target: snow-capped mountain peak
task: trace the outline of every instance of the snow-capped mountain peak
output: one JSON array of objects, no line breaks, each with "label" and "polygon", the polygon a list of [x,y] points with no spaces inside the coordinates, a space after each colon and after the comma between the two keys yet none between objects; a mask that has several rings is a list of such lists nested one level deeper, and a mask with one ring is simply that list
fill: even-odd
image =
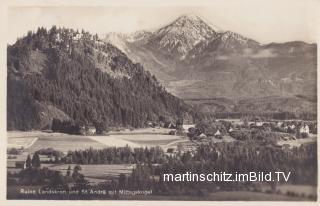
[{"label": "snow-capped mountain peak", "polygon": [[152,36],[149,40],[148,44],[155,48],[164,49],[168,52],[179,55],[183,59],[188,52],[198,43],[210,39],[217,34],[210,26],[199,17],[193,14],[188,15],[184,15],[180,17],[174,21],[170,24],[164,27],[159,29],[155,32],[154,32]]},{"label": "snow-capped mountain peak", "polygon": [[258,44],[258,43],[237,33],[229,31],[224,31],[210,23],[208,23],[198,16],[194,14],[189,14],[181,16],[166,26],[152,31],[143,30],[131,33],[132,34],[112,33],[108,34],[106,40],[127,54],[129,50],[127,43],[137,45],[146,46],[162,53],[173,57],[173,58],[182,60],[191,55],[197,50],[200,52],[210,44],[210,42],[219,41],[231,48],[236,47],[243,46],[245,47]]}]

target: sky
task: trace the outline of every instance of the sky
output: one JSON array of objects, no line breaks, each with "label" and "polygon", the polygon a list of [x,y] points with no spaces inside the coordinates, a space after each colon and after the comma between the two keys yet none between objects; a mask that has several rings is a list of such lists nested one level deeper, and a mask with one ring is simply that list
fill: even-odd
[{"label": "sky", "polygon": [[156,29],[170,23],[180,16],[186,14],[193,14],[197,15],[207,22],[223,30],[230,30],[236,32],[253,39],[261,43],[284,42],[298,40],[309,42],[309,43],[316,42],[316,16],[314,4],[315,0],[273,0],[263,1],[257,0],[253,1],[247,0],[229,0],[221,1],[213,0],[210,5],[203,5],[185,6],[181,5],[137,6],[127,6],[79,7],[70,6],[66,7],[57,6],[53,7],[19,7],[15,6],[8,9],[7,27],[8,37],[7,41],[10,45],[15,42],[17,38],[26,35],[27,31],[32,30],[36,30],[40,25],[49,28],[53,25],[61,26],[77,29],[83,29],[100,35],[110,32],[122,32],[127,33],[143,29],[150,30]]}]

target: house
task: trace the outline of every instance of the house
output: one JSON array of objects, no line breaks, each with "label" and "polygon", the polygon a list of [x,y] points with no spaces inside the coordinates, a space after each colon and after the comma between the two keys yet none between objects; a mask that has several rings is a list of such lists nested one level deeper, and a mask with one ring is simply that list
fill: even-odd
[{"label": "house", "polygon": [[96,128],[94,126],[90,125],[86,126],[80,126],[79,134],[80,133],[82,135],[92,135],[96,134]]},{"label": "house", "polygon": [[306,124],[304,125],[302,125],[299,130],[300,133],[305,133],[309,134],[310,130],[308,125]]},{"label": "house", "polygon": [[255,122],[255,126],[260,127],[263,125],[263,122],[259,121],[257,122]]},{"label": "house", "polygon": [[82,37],[82,34],[78,33],[73,37],[74,42],[75,41],[79,41]]},{"label": "house", "polygon": [[146,126],[153,128],[154,128],[158,125],[154,122],[152,121],[148,121],[144,124],[146,124]]},{"label": "house", "polygon": [[15,163],[15,167],[18,168],[25,169],[26,167],[26,162],[24,161],[16,161]]},{"label": "house", "polygon": [[61,39],[60,33],[57,33],[55,40],[57,43],[61,43],[62,41],[62,37]]},{"label": "house", "polygon": [[187,131],[190,129],[188,128],[191,128],[195,126],[196,125],[182,125],[183,129]]},{"label": "house", "polygon": [[280,127],[282,127],[283,123],[284,122],[277,122],[277,126]]},{"label": "house", "polygon": [[82,126],[79,127],[79,133],[82,135],[86,135],[86,127],[82,125]]},{"label": "house", "polygon": [[296,126],[293,124],[289,126],[290,128],[290,129],[294,130]]},{"label": "house", "polygon": [[218,157],[220,157],[221,153],[218,149],[216,152]]},{"label": "house", "polygon": [[198,136],[201,138],[206,138],[206,135],[203,133],[202,133]]},{"label": "house", "polygon": [[176,129],[175,125],[171,122],[167,122],[164,124],[164,128],[175,129]]},{"label": "house", "polygon": [[88,126],[87,125],[86,130],[87,135],[92,135],[96,134],[96,128],[93,126]]},{"label": "house", "polygon": [[218,129],[214,134],[215,137],[221,136],[221,133]]}]

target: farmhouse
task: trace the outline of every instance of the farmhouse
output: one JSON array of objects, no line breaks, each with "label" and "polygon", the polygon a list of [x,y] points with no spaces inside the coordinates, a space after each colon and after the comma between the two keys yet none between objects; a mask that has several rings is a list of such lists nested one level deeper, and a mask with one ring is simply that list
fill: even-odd
[{"label": "farmhouse", "polygon": [[277,126],[280,127],[284,126],[283,125],[283,122],[277,122]]},{"label": "farmhouse", "polygon": [[79,133],[83,135],[92,135],[96,134],[96,128],[94,126],[90,125],[86,126],[80,126],[80,129]]},{"label": "farmhouse", "polygon": [[220,136],[221,136],[221,132],[218,130],[217,130],[214,135],[215,137]]},{"label": "farmhouse", "polygon": [[146,124],[146,126],[153,128],[155,128],[157,125],[158,124],[152,121],[148,121],[144,124]]},{"label": "farmhouse", "polygon": [[176,126],[171,122],[165,122],[164,127],[165,128],[176,129]]},{"label": "farmhouse", "polygon": [[305,133],[309,134],[310,130],[308,125],[306,124],[304,125],[302,125],[299,130],[300,133]]},{"label": "farmhouse", "polygon": [[259,121],[257,122],[255,122],[255,126],[260,127],[263,125],[263,122]]},{"label": "farmhouse", "polygon": [[290,129],[294,130],[296,126],[293,124],[289,126],[290,128]]},{"label": "farmhouse", "polygon": [[93,126],[89,126],[87,127],[86,128],[87,134],[92,135],[96,134],[96,128]]},{"label": "farmhouse", "polygon": [[203,133],[202,133],[198,136],[201,138],[206,138],[207,136]]},{"label": "farmhouse", "polygon": [[76,33],[76,34],[73,38],[74,41],[78,41],[82,38],[82,34],[78,33]]},{"label": "farmhouse", "polygon": [[188,131],[190,127],[191,128],[195,126],[196,125],[184,125],[182,126],[184,130]]}]

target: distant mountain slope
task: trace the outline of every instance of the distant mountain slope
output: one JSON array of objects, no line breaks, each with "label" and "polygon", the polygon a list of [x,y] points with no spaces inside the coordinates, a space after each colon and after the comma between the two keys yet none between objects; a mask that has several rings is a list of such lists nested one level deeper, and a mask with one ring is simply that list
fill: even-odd
[{"label": "distant mountain slope", "polygon": [[218,118],[239,118],[243,116],[250,115],[265,116],[263,117],[290,119],[290,118],[307,119],[316,119],[317,103],[317,98],[309,96],[299,96],[288,97],[274,96],[270,96],[257,98],[237,99],[239,100],[223,98],[199,99],[186,99],[185,102],[191,105],[196,109],[204,113],[210,113],[214,114]]},{"label": "distant mountain slope", "polygon": [[210,98],[215,97],[240,98],[247,98],[271,96],[293,96],[303,94],[312,96],[316,94],[316,61],[317,45],[300,42],[274,43],[263,45],[256,41],[231,31],[218,31],[200,18],[194,15],[184,15],[166,26],[153,31],[143,31],[130,35],[122,35],[121,41],[114,42],[107,36],[105,40],[115,45],[121,44],[129,58],[136,62],[140,62],[148,70],[158,78],[166,87],[171,92],[182,98]]},{"label": "distant mountain slope", "polygon": [[8,47],[8,86],[7,115],[8,129],[41,129],[50,127],[53,118],[64,120],[69,120],[85,124],[101,123],[108,125],[116,125],[140,127],[147,120],[158,120],[159,116],[163,116],[169,119],[174,119],[179,116],[192,117],[192,111],[184,102],[167,92],[155,78],[139,64],[134,63],[121,51],[110,44],[100,41],[96,35],[92,35],[87,32],[78,32],[71,29],[59,29],[52,27],[49,31],[40,27],[36,33],[29,32],[27,36],[18,40],[14,45]]}]

